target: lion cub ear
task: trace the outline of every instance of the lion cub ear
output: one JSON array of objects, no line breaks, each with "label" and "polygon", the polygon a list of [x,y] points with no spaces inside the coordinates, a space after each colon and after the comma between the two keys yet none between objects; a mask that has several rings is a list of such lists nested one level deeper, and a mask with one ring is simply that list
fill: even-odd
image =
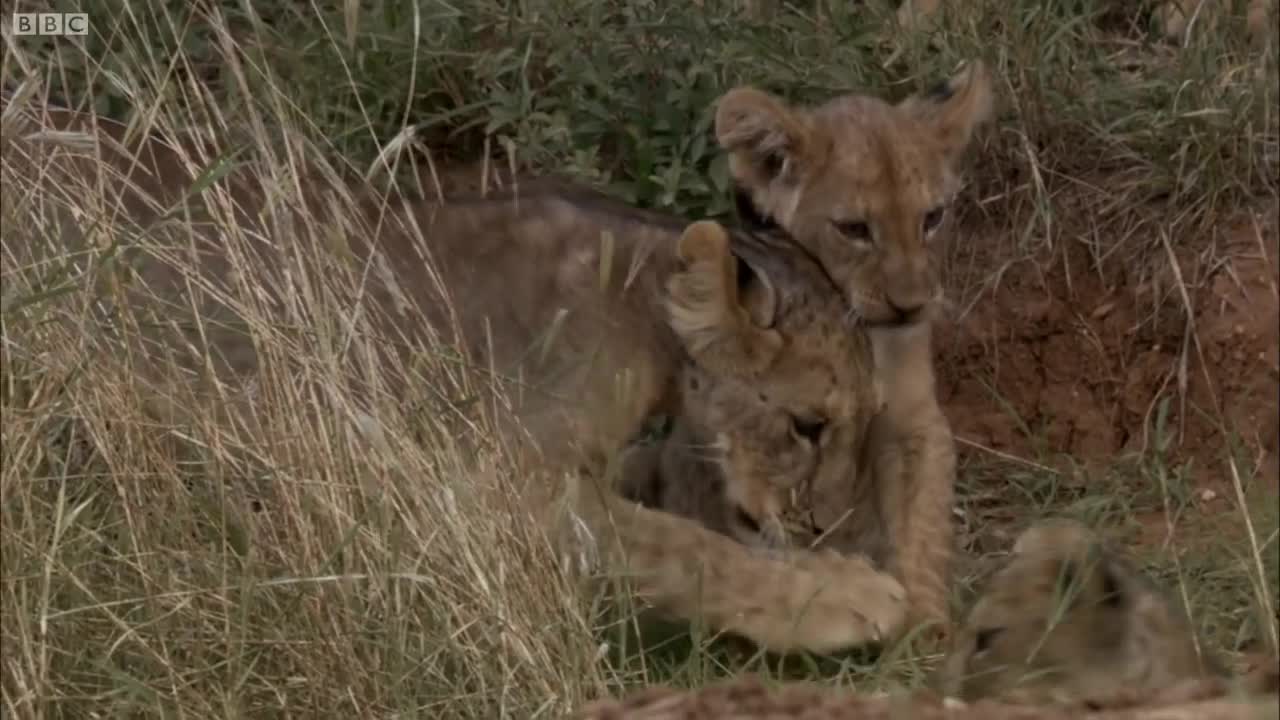
[{"label": "lion cub ear", "polygon": [[909,97],[897,106],[933,126],[936,139],[950,162],[955,162],[967,148],[977,128],[992,118],[994,102],[990,76],[985,64],[976,59],[958,74],[929,92]]},{"label": "lion cub ear", "polygon": [[1038,557],[1045,580],[1055,583],[1063,595],[1061,599],[1067,603],[1066,607],[1076,607],[1121,609],[1129,602],[1133,593],[1133,583],[1128,579],[1132,574],[1123,561],[1106,549],[1103,538],[1084,524],[1065,518],[1055,518],[1041,521],[1024,531],[1013,544],[1013,556]]},{"label": "lion cub ear", "polygon": [[1073,519],[1055,517],[1038,521],[1027,528],[1016,538],[1011,551],[1016,555],[1063,555],[1084,553],[1098,541],[1098,537],[1089,527]]},{"label": "lion cub ear", "polygon": [[754,375],[772,364],[782,346],[782,336],[771,328],[778,303],[776,290],[765,274],[738,260],[731,250],[728,232],[715,221],[699,221],[688,226],[677,242],[676,254],[683,267],[668,279],[666,306],[671,326],[694,360],[710,371],[736,375]]},{"label": "lion cub ear", "polygon": [[812,141],[808,127],[802,116],[789,109],[783,101],[755,88],[743,86],[730,90],[718,102],[715,120],[715,131],[718,143],[729,153],[732,173],[737,180],[751,187],[763,187],[777,180],[794,181],[802,170],[806,154]]}]

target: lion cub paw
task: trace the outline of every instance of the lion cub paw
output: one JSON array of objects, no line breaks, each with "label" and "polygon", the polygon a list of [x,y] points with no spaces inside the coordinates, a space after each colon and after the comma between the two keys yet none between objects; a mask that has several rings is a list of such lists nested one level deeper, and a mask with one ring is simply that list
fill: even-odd
[{"label": "lion cub paw", "polygon": [[836,650],[889,640],[901,632],[906,622],[908,611],[907,594],[902,585],[892,576],[878,570],[862,557],[841,555],[832,551],[820,551],[808,560],[815,574],[829,581],[820,591],[813,604],[823,618],[821,632],[826,636],[809,644],[816,649]]},{"label": "lion cub paw", "polygon": [[715,263],[725,262],[730,256],[729,238],[723,226],[714,221],[704,220],[690,224],[678,240],[677,254],[684,263],[704,262]]}]

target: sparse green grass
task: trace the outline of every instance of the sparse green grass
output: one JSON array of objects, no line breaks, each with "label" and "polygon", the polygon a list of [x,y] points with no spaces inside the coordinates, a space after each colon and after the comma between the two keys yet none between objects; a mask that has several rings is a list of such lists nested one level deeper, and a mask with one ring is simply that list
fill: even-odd
[{"label": "sparse green grass", "polygon": [[[555,555],[508,498],[515,479],[503,453],[469,416],[408,416],[398,399],[382,398],[387,443],[353,432],[345,381],[323,360],[306,361],[302,377],[287,372],[291,358],[332,358],[333,337],[282,334],[260,308],[251,317],[269,355],[259,433],[217,422],[163,429],[147,418],[133,368],[100,324],[64,325],[87,316],[92,290],[83,271],[19,277],[5,253],[0,381],[4,441],[0,450],[0,561],[3,712],[13,717],[110,716],[206,717],[289,716],[555,717],[585,698],[654,680],[693,685],[744,667],[779,676],[818,675],[866,687],[918,682],[930,663],[907,653],[825,659],[759,657],[735,644],[669,628],[669,647],[639,650],[627,623],[594,630],[598,610],[556,567]],[[316,160],[364,174],[391,140],[410,157],[446,165],[490,152],[495,164],[573,175],[611,188],[633,202],[702,217],[728,212],[725,168],[709,135],[712,102],[728,87],[745,81],[803,101],[857,89],[901,97],[945,77],[960,59],[986,57],[999,77],[1000,117],[971,166],[964,215],[1008,230],[991,253],[1009,260],[1076,242],[1086,243],[1097,269],[1146,262],[1156,228],[1186,243],[1229,212],[1275,196],[1280,175],[1276,48],[1249,51],[1227,23],[1176,55],[1097,2],[980,2],[937,34],[904,41],[896,63],[883,69],[883,8],[847,3],[800,4],[765,24],[751,24],[726,0],[692,4],[579,0],[440,2],[54,2],[40,5],[89,11],[94,33],[86,39],[14,38],[6,32],[0,79],[9,90],[34,77],[65,102],[123,120],[146,118],[162,129],[210,125],[267,168],[290,169],[283,139],[301,137]],[[1150,567],[1185,594],[1215,645],[1233,650],[1276,632],[1252,608],[1279,595],[1276,503],[1239,462],[1246,507],[1208,515],[1188,493],[1187,469],[1154,450],[1082,481],[1044,458],[998,463],[975,451],[962,470],[962,506],[979,556],[1007,550],[1008,534],[1036,517],[1065,512],[1134,536],[1147,518],[1176,517],[1178,562],[1156,547]],[[438,352],[414,372],[444,396],[467,397],[469,382]],[[5,186],[4,235],[31,230],[44,202]],[[342,292],[323,288],[316,310],[290,321],[320,327]],[[961,292],[993,280],[986,268],[956,279]],[[1245,539],[1244,512],[1251,516],[1262,562]],[[959,577],[959,605],[977,570]],[[195,441],[178,453],[174,433]]]},{"label": "sparse green grass", "polygon": [[[1037,520],[1053,516],[1074,517],[1101,531],[1112,541],[1132,552],[1143,568],[1188,605],[1194,621],[1211,647],[1233,659],[1238,652],[1275,654],[1277,620],[1274,602],[1280,591],[1280,490],[1244,458],[1222,458],[1224,467],[1233,463],[1241,481],[1242,502],[1215,492],[1210,498],[1196,495],[1192,481],[1205,470],[1186,460],[1175,464],[1167,456],[1171,431],[1157,416],[1153,453],[1118,457],[1106,468],[1049,467],[1050,457],[1014,462],[975,454],[960,472],[960,503],[965,515],[960,535],[971,556],[959,582],[957,605],[961,608],[980,584],[982,575],[1007,552],[1013,534]],[[1248,536],[1251,527],[1256,539],[1257,555]],[[1271,602],[1269,612],[1261,606]]]}]

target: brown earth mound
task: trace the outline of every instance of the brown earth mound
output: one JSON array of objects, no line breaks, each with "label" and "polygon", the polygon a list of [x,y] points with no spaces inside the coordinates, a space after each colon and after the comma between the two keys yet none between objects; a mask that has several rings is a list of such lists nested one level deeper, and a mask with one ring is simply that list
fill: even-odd
[{"label": "brown earth mound", "polygon": [[[948,278],[953,289],[961,285],[952,313],[939,325],[935,343],[940,398],[963,449],[977,447],[1038,459],[1064,453],[1087,463],[1103,463],[1123,453],[1148,451],[1155,447],[1159,405],[1166,403],[1165,443],[1171,458],[1194,458],[1211,474],[1225,479],[1224,450],[1228,441],[1219,418],[1250,454],[1242,473],[1259,466],[1275,482],[1280,413],[1277,398],[1280,388],[1280,244],[1274,205],[1228,223],[1204,242],[1188,242],[1186,238],[1149,238],[1151,259],[1138,268],[1110,259],[1100,272],[1085,246],[1055,251],[1049,261],[1025,260],[1011,264],[984,228],[963,228],[955,234],[951,266],[962,269]],[[961,276],[965,267],[986,269],[968,273],[976,283]],[[1184,308],[1193,308],[1190,324]]]}]

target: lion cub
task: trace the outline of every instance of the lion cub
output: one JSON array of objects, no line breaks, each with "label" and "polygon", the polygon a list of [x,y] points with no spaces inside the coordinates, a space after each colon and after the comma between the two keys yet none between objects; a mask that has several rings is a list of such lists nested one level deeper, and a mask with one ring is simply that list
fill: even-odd
[{"label": "lion cub", "polygon": [[[976,62],[935,91],[891,103],[872,95],[848,94],[813,107],[796,107],[773,95],[748,87],[733,88],[718,101],[715,120],[716,139],[727,154],[742,223],[756,232],[779,228],[811,254],[840,289],[851,321],[871,339],[877,385],[883,392],[884,405],[864,435],[846,434],[824,458],[823,472],[797,493],[786,522],[799,545],[813,541],[842,552],[868,555],[902,582],[908,593],[912,622],[946,624],[955,453],[950,428],[935,396],[929,321],[942,290],[934,251],[950,203],[959,188],[958,165],[976,130],[991,115],[992,93],[985,65]],[[642,466],[632,487],[636,497],[719,526],[734,523],[735,509],[719,502],[717,468],[703,448],[677,435],[657,450],[647,449],[636,462]],[[662,468],[678,480],[664,485]]]},{"label": "lion cub", "polygon": [[[411,199],[381,197],[366,185],[334,183],[322,173],[290,166],[279,180],[250,162],[211,178],[199,170],[218,154],[128,131],[118,123],[57,109],[4,108],[3,180],[14,229],[3,236],[3,256],[15,283],[44,264],[109,245],[128,261],[132,281],[94,299],[125,312],[167,318],[136,324],[137,358],[153,357],[158,345],[196,370],[178,382],[193,384],[211,373],[230,385],[257,376],[264,359],[260,352],[333,319],[323,306],[313,313],[299,297],[327,283],[349,318],[369,317],[374,352],[411,359],[424,348],[457,348],[466,364],[494,371],[508,387],[513,434],[533,464],[570,471],[612,453],[638,432],[643,419],[661,411],[682,419],[704,443],[719,447],[730,479],[726,490],[748,532],[772,532],[789,488],[810,485],[846,447],[837,439],[862,433],[877,406],[869,341],[847,325],[842,297],[812,258],[784,238],[636,211],[587,190],[545,184],[500,198],[435,205]],[[714,628],[738,632],[773,650],[832,650],[870,642],[895,631],[903,619],[903,588],[863,560],[829,553],[766,557],[691,522],[627,504],[608,486],[581,488],[578,508],[598,545],[609,560],[630,562],[642,594],[680,618],[707,617]],[[353,366],[382,360],[352,353],[337,358]],[[301,308],[301,314],[277,320],[278,308]],[[204,323],[173,322],[191,311]],[[267,362],[308,361],[292,355]]]},{"label": "lion cub", "polygon": [[964,621],[938,677],[943,692],[969,700],[987,697],[1010,697],[1029,702],[1065,702],[1107,706],[1124,697],[1152,695],[1184,681],[1225,676],[1224,668],[1200,646],[1186,613],[1135,567],[1084,526],[1069,520],[1050,520],[1030,527],[1016,541],[1009,561],[994,574]]}]

